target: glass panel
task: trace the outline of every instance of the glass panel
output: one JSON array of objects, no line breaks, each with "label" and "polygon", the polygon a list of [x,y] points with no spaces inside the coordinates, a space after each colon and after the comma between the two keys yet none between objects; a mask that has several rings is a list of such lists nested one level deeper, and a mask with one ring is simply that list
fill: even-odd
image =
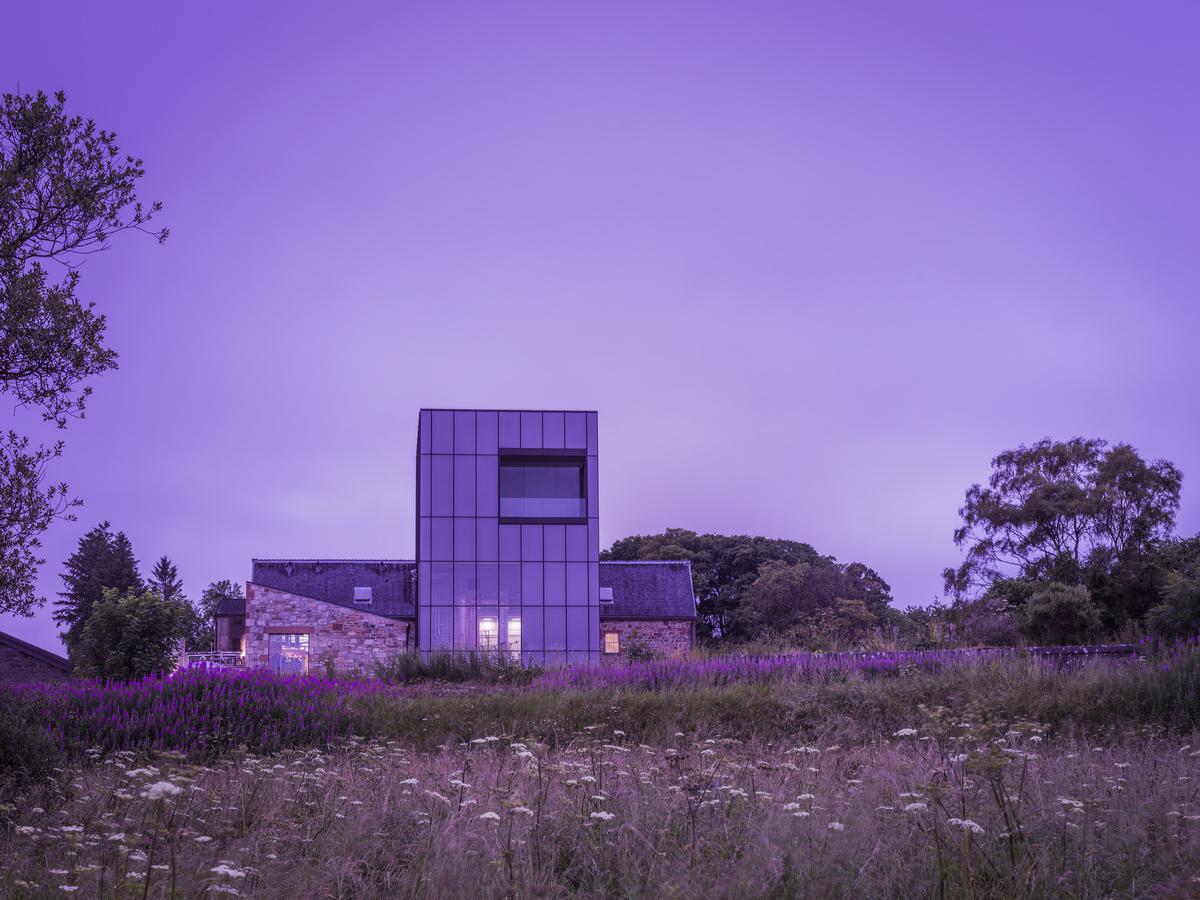
[{"label": "glass panel", "polygon": [[475,512],[475,456],[455,456],[454,461],[454,515],[459,516],[473,516]]},{"label": "glass panel", "polygon": [[540,525],[521,525],[522,543],[522,561],[542,560],[542,529]]},{"label": "glass panel", "polygon": [[605,631],[603,637],[604,640],[603,649],[604,654],[618,654],[620,651],[620,642],[619,633],[614,631]]},{"label": "glass panel", "polygon": [[542,564],[538,562],[529,563],[524,561],[521,565],[521,601],[523,605],[539,605],[543,604]]},{"label": "glass panel", "polygon": [[476,520],[472,518],[457,518],[453,520],[454,526],[454,560],[475,560],[475,526]]},{"label": "glass panel", "polygon": [[543,556],[546,561],[563,561],[565,557],[565,525],[543,525]]},{"label": "glass panel", "polygon": [[453,456],[432,456],[432,510],[434,515],[447,516],[451,515],[453,511]]},{"label": "glass panel", "polygon": [[567,547],[567,559],[574,561],[584,561],[588,560],[587,551],[587,525],[566,525]]},{"label": "glass panel", "polygon": [[589,647],[588,608],[573,607],[566,610],[567,622],[567,649],[574,651],[587,651]]},{"label": "glass panel", "polygon": [[454,640],[454,649],[465,651],[477,649],[476,630],[476,610],[474,606],[468,607],[455,607],[454,612],[455,629]]},{"label": "glass panel", "polygon": [[544,649],[543,638],[543,610],[537,607],[521,609],[522,639],[525,651],[540,651]]},{"label": "glass panel", "polygon": [[521,605],[521,563],[499,563],[499,600],[501,604],[514,605]]},{"label": "glass panel", "polygon": [[499,448],[520,448],[520,414],[516,412],[500,412],[498,420],[499,428]]},{"label": "glass panel", "polygon": [[456,606],[474,606],[477,602],[477,589],[476,568],[474,563],[455,563],[454,568],[454,601]]},{"label": "glass panel", "polygon": [[445,562],[436,562],[431,565],[430,588],[430,597],[429,601],[431,605],[453,605],[453,563]]},{"label": "glass panel", "polygon": [[587,444],[586,435],[586,419],[584,413],[565,413],[565,447],[571,449],[586,449]]},{"label": "glass panel", "polygon": [[542,437],[543,447],[547,449],[559,449],[564,448],[565,434],[565,417],[563,412],[543,412],[542,417],[542,424],[543,432]]},{"label": "glass panel", "polygon": [[493,561],[498,559],[498,537],[499,527],[496,519],[486,519],[482,518],[476,520],[476,557],[482,561]]},{"label": "glass panel", "polygon": [[495,411],[478,411],[477,415],[476,428],[476,452],[482,454],[493,454],[497,452],[498,446],[498,417]]},{"label": "glass panel", "polygon": [[522,648],[522,643],[521,639],[522,635],[521,628],[522,624],[521,615],[513,613],[508,613],[506,621],[506,631],[504,639],[508,650],[511,656],[515,659],[519,659]]},{"label": "glass panel", "polygon": [[495,456],[477,456],[476,461],[476,482],[477,514],[481,516],[493,516],[498,515],[498,464],[499,458]]},{"label": "glass panel", "polygon": [[501,524],[499,528],[499,552],[501,561],[519,561],[521,557],[521,525]]},{"label": "glass panel", "polygon": [[478,623],[478,631],[479,649],[483,651],[493,651],[499,648],[499,623],[497,617],[488,615],[480,615]]},{"label": "glass panel", "polygon": [[595,606],[599,606],[599,567],[598,563],[588,563],[589,577],[589,604]]},{"label": "glass panel", "polygon": [[419,458],[420,472],[420,515],[431,515],[432,461],[432,457],[422,454]]},{"label": "glass panel", "polygon": [[599,555],[599,533],[598,520],[592,517],[588,522],[589,561],[598,559]]},{"label": "glass panel", "polygon": [[589,454],[594,455],[598,453],[598,430],[597,413],[590,411],[587,415],[587,448]]},{"label": "glass panel", "polygon": [[419,602],[422,606],[430,604],[431,568],[431,563],[423,561],[419,564],[418,583],[418,598]]},{"label": "glass panel", "polygon": [[523,412],[520,414],[521,420],[521,448],[541,449],[542,443],[541,412]]},{"label": "glass panel", "polygon": [[453,419],[451,411],[442,410],[433,412],[433,453],[451,453],[453,449]]},{"label": "glass panel", "polygon": [[430,611],[431,619],[430,650],[447,650],[452,648],[452,637],[453,609],[449,607],[433,607]]},{"label": "glass panel", "polygon": [[565,572],[565,563],[554,563],[548,562],[544,564],[543,580],[544,602],[548,605],[564,605],[566,601]]},{"label": "glass panel", "polygon": [[572,562],[566,564],[566,604],[574,606],[587,606],[589,595],[587,576],[587,564],[582,562]]},{"label": "glass panel", "polygon": [[477,566],[478,590],[479,604],[499,602],[498,577],[498,566],[494,563],[486,564],[482,563]]},{"label": "glass panel", "polygon": [[432,520],[426,517],[420,519],[419,530],[419,551],[418,555],[420,560],[427,560],[431,559],[431,548]]},{"label": "glass panel", "polygon": [[427,651],[430,647],[430,609],[426,606],[422,606],[418,608],[418,623],[419,645],[420,649]]},{"label": "glass panel", "polygon": [[545,650],[566,650],[566,609],[562,607],[545,607],[544,640]]},{"label": "glass panel", "polygon": [[598,487],[598,458],[593,456],[588,458],[588,462],[586,467],[587,473],[587,506],[588,510],[587,515],[593,518],[598,517],[598,500],[599,496]]},{"label": "glass panel", "polygon": [[454,453],[459,454],[475,454],[475,411],[454,411]]},{"label": "glass panel", "polygon": [[582,518],[585,514],[583,460],[552,457],[528,458],[506,457],[501,460],[499,472],[500,514],[507,517],[530,518]]},{"label": "glass panel", "polygon": [[422,409],[419,414],[419,453],[426,454],[431,452],[431,424],[432,422],[431,411]]},{"label": "glass panel", "polygon": [[268,639],[268,655],[270,669],[278,674],[291,675],[303,675],[308,673],[309,645],[309,634],[269,634]]},{"label": "glass panel", "polygon": [[453,518],[437,518],[430,520],[432,536],[430,559],[436,561],[448,561],[453,559]]}]

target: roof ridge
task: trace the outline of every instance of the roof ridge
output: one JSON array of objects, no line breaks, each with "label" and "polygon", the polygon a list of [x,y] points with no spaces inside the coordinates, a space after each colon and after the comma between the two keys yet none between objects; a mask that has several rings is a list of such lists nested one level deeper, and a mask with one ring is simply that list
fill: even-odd
[{"label": "roof ridge", "polygon": [[599,560],[601,565],[611,564],[620,565],[637,565],[652,564],[673,565],[690,564],[691,560],[682,559],[680,560]]},{"label": "roof ridge", "polygon": [[376,557],[366,558],[333,558],[325,557],[323,558],[252,558],[252,563],[344,563],[351,562],[355,563],[388,564],[416,564],[416,559],[407,559]]}]

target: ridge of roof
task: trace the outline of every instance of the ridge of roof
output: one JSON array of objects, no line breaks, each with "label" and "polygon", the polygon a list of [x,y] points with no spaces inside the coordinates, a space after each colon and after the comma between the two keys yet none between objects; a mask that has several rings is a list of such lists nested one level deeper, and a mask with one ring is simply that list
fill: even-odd
[{"label": "ridge of roof", "polygon": [[26,653],[48,664],[68,672],[72,671],[71,663],[67,658],[25,641],[5,632],[0,631],[0,642]]}]

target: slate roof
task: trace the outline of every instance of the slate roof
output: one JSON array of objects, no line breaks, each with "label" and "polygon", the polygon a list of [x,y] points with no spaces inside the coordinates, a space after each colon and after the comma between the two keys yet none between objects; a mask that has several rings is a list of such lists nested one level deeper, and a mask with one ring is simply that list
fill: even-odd
[{"label": "slate roof", "polygon": [[[415,580],[416,563],[408,560],[296,560],[256,559],[252,562],[251,583],[392,618],[416,618]],[[372,599],[369,603],[354,602],[355,587],[372,587]],[[244,614],[244,599],[239,610],[228,614]]]},{"label": "slate roof", "polygon": [[613,601],[600,603],[600,619],[696,619],[696,610],[690,561],[645,561],[627,562],[608,561],[599,563],[599,581],[601,588],[612,588]]},{"label": "slate roof", "polygon": [[0,632],[0,643],[15,649],[48,665],[68,673],[72,672],[72,666],[67,658],[44,649],[4,632]]}]

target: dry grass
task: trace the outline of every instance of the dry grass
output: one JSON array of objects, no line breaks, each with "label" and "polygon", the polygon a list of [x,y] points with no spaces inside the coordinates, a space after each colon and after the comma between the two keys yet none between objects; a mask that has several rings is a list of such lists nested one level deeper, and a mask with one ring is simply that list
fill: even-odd
[{"label": "dry grass", "polygon": [[151,769],[120,753],[73,772],[70,778],[4,813],[9,821],[0,833],[0,894],[7,896],[128,896],[385,897],[408,896],[674,896],[921,897],[1197,895],[1200,884],[1200,749],[1149,726],[1100,746],[1046,737],[1038,725],[996,726],[942,710],[910,723],[915,732],[852,746],[765,744],[677,737],[662,746],[640,746],[606,724],[578,732],[555,748],[490,736],[423,754],[396,743],[362,742],[333,751],[291,752],[271,758],[243,756],[206,768],[160,758]]}]

